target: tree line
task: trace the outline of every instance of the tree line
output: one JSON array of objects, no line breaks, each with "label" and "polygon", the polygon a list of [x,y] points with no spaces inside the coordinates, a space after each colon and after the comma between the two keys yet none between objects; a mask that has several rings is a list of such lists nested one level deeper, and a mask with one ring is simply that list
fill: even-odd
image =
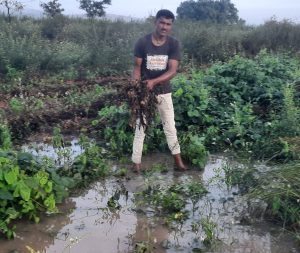
[{"label": "tree line", "polygon": [[[180,19],[209,22],[223,24],[229,24],[244,23],[244,21],[238,17],[238,11],[234,5],[230,0],[186,0],[188,1],[183,1],[177,9],[177,17]],[[101,17],[105,15],[105,10],[106,6],[111,4],[111,0],[95,1],[97,0],[78,0],[80,5],[79,8],[85,11],[88,18],[92,18]],[[51,0],[47,2],[41,2],[40,6],[43,10],[44,14],[48,17],[53,18],[63,14],[64,9],[63,9],[59,0]],[[23,11],[24,5],[20,1],[16,0],[0,0],[0,4],[6,9],[6,17],[10,23],[13,13]]]}]

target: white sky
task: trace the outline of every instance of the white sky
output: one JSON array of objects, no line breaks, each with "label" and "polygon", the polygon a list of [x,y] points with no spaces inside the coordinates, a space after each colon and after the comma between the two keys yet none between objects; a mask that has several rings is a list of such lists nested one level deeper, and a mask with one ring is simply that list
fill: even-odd
[{"label": "white sky", "polygon": [[[247,24],[260,24],[274,16],[279,20],[286,18],[296,22],[300,22],[300,0],[231,0],[235,5],[239,12],[239,17],[246,20]],[[175,13],[177,8],[183,0],[111,0],[112,4],[106,8],[106,13],[128,16],[139,18],[143,18],[147,17],[151,14],[155,14],[159,9],[164,8],[169,9]],[[79,9],[79,2],[76,0],[59,0],[65,10],[64,14],[79,14],[84,12]],[[39,4],[41,2],[48,2],[48,0],[23,0],[23,1],[27,8],[40,9]]]}]

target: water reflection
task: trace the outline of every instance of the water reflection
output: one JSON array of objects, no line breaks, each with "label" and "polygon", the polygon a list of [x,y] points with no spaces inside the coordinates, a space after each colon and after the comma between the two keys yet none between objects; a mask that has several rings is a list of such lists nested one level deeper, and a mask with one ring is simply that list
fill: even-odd
[{"label": "water reflection", "polygon": [[[0,253],[7,253],[13,250],[21,252],[28,252],[24,247],[28,245],[35,249],[49,253],[60,252],[85,253],[123,253],[134,252],[135,246],[148,248],[150,252],[162,253],[187,252],[201,252],[228,253],[299,253],[299,248],[289,235],[280,233],[280,228],[261,221],[248,225],[243,225],[240,218],[248,212],[247,202],[239,195],[237,188],[228,188],[222,179],[224,173],[221,169],[225,157],[212,156],[203,173],[198,171],[190,171],[186,173],[173,172],[172,168],[173,164],[172,157],[162,154],[154,154],[145,158],[145,166],[150,168],[153,163],[164,163],[170,170],[167,174],[155,173],[147,178],[142,175],[129,174],[127,178],[120,179],[112,177],[95,183],[76,197],[69,198],[60,208],[61,214],[49,217],[43,217],[38,225],[27,222],[21,222],[17,227],[17,238],[12,241],[0,240]],[[148,184],[168,186],[175,184],[185,184],[192,181],[203,182],[209,192],[198,201],[189,201],[185,208],[190,211],[188,219],[181,224],[174,224],[170,227],[163,225],[163,217],[159,217],[152,208],[142,207],[137,207],[135,201],[135,193],[142,191]],[[219,241],[212,248],[208,248],[203,245],[203,239],[206,235],[201,223],[201,219],[206,219],[216,224],[215,233]]]},{"label": "water reflection", "polygon": [[135,232],[132,237],[134,238],[132,242],[136,251],[139,252],[150,252],[165,253],[167,249],[163,248],[164,243],[168,241],[169,235],[169,231],[165,226],[161,225],[161,221],[157,220],[153,221],[153,219],[150,219],[144,215],[137,214],[137,220]]},{"label": "water reflection", "polygon": [[66,225],[72,222],[71,218],[68,214],[75,208],[75,202],[68,198],[63,205],[59,206],[61,213],[55,215],[47,216],[42,216],[40,223],[36,224],[32,222],[28,221],[19,221],[15,223],[17,227],[16,232],[17,235],[15,239],[11,240],[0,239],[0,253],[19,252],[28,252],[25,245],[27,245],[37,250],[43,250],[55,242],[55,238],[57,235],[61,237],[62,240],[67,240],[69,232],[64,234],[61,231]]},{"label": "water reflection", "polygon": [[29,152],[34,155],[40,158],[45,157],[49,158],[53,160],[57,166],[65,166],[70,167],[75,157],[83,153],[83,149],[82,148],[79,144],[77,139],[72,139],[67,146],[55,148],[52,144],[40,142],[33,142],[28,145],[22,145],[21,150],[25,152]]}]

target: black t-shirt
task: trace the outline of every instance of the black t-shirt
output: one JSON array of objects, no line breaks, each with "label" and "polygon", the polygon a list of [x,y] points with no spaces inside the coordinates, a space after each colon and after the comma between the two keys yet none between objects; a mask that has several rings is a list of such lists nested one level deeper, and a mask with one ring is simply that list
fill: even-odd
[{"label": "black t-shirt", "polygon": [[[162,46],[156,46],[152,43],[152,39],[151,34],[147,34],[147,35],[139,39],[136,44],[134,50],[134,56],[143,59],[142,62],[141,71],[142,79],[152,79],[157,77],[163,74],[168,71],[168,60],[172,59],[180,61],[180,46],[178,40],[168,35],[166,41]],[[154,87],[154,92],[157,94],[165,94],[171,92],[171,86],[169,81],[159,84]]]}]

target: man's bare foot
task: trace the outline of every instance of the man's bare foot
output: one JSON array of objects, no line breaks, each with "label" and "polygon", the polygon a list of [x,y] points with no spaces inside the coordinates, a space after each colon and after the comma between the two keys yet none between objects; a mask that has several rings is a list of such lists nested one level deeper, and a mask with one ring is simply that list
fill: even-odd
[{"label": "man's bare foot", "polygon": [[181,156],[180,152],[179,154],[173,155],[175,163],[175,170],[181,171],[185,171],[189,169],[186,166],[183,162]]},{"label": "man's bare foot", "polygon": [[140,173],[141,169],[141,163],[137,164],[138,163],[133,163],[133,166],[132,167],[134,172],[136,173]]}]

